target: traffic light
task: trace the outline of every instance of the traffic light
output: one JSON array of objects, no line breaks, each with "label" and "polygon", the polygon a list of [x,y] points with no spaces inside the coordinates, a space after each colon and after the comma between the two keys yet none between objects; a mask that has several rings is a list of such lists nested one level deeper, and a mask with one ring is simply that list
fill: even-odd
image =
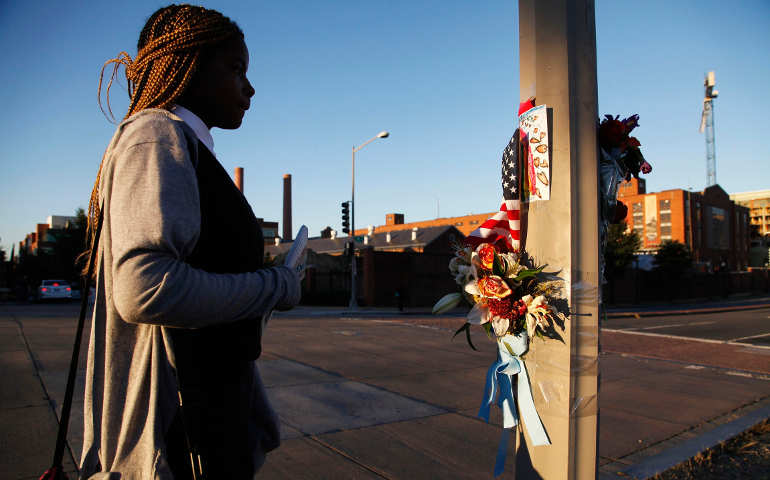
[{"label": "traffic light", "polygon": [[342,232],[350,234],[349,213],[349,202],[341,202],[342,212]]}]

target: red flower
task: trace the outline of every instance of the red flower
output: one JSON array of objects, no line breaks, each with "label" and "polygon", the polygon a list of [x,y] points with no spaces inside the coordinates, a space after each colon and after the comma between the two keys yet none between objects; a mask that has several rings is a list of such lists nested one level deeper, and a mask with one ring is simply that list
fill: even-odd
[{"label": "red flower", "polygon": [[600,144],[603,148],[610,150],[614,148],[621,148],[627,136],[626,127],[624,123],[610,117],[606,119],[599,125],[598,132],[598,136]]},{"label": "red flower", "polygon": [[521,300],[517,300],[513,301],[510,296],[506,298],[497,299],[491,298],[487,300],[487,306],[489,309],[489,313],[495,316],[511,320],[515,320],[526,314],[527,310],[526,304]]},{"label": "red flower", "polygon": [[652,168],[650,164],[646,161],[643,161],[640,168],[641,172],[645,174],[649,174],[651,172]]},{"label": "red flower", "polygon": [[502,318],[511,318],[511,306],[512,306],[510,298],[504,298],[500,299],[490,299],[487,301],[487,305],[491,314]]},{"label": "red flower", "polygon": [[638,148],[642,145],[641,144],[636,137],[631,136],[631,137],[628,138],[628,146],[636,148]]},{"label": "red flower", "polygon": [[478,252],[482,266],[486,269],[491,270],[493,269],[496,248],[490,244],[484,243],[479,246]]},{"label": "red flower", "polygon": [[504,298],[511,295],[512,291],[501,277],[493,275],[490,275],[479,279],[477,283],[478,288],[482,295],[489,297]]}]

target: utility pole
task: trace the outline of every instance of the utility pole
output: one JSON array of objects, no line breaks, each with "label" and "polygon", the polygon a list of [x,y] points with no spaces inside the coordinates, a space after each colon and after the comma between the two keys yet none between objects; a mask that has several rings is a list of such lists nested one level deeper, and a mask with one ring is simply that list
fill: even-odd
[{"label": "utility pole", "polygon": [[[520,101],[534,95],[538,105],[546,105],[548,110],[552,160],[550,200],[522,204],[524,246],[529,254],[556,270],[566,281],[565,297],[569,305],[569,319],[565,325],[562,342],[536,342],[536,347],[528,353],[525,361],[533,386],[535,405],[553,444],[536,447],[527,444],[520,436],[518,458],[529,458],[532,462],[517,461],[515,477],[573,480],[597,478],[598,468],[598,400],[599,300],[601,293],[599,272],[599,183],[596,126],[598,117],[597,96],[595,9],[594,0],[519,0],[519,69]],[[550,388],[561,393],[545,396]]]}]

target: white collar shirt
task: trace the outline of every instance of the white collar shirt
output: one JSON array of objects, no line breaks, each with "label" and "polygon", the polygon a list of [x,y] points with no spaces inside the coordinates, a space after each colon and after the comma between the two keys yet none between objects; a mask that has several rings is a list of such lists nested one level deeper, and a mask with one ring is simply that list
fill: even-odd
[{"label": "white collar shirt", "polygon": [[175,104],[171,107],[170,111],[184,121],[188,126],[192,128],[198,138],[208,149],[215,157],[213,138],[210,131],[202,120],[193,112],[180,105]]}]

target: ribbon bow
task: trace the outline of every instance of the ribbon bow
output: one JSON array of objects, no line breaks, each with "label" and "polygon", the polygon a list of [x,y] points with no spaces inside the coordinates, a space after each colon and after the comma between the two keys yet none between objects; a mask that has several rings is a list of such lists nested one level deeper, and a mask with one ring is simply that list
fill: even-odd
[{"label": "ribbon bow", "polygon": [[[531,441],[534,446],[550,445],[551,443],[535,407],[526,367],[520,355],[526,352],[528,341],[526,331],[513,337],[513,354],[508,350],[510,346],[502,339],[498,339],[498,359],[488,368],[484,395],[478,416],[489,422],[490,406],[494,403],[495,397],[499,390],[499,396],[497,402],[503,413],[503,430],[498,449],[495,466],[494,477],[499,476],[503,472],[508,446],[508,434],[507,430],[517,426],[519,422],[519,415],[516,407],[517,403],[521,412],[521,421],[527,424],[527,429]],[[517,381],[514,388],[513,376],[517,376]]]}]

